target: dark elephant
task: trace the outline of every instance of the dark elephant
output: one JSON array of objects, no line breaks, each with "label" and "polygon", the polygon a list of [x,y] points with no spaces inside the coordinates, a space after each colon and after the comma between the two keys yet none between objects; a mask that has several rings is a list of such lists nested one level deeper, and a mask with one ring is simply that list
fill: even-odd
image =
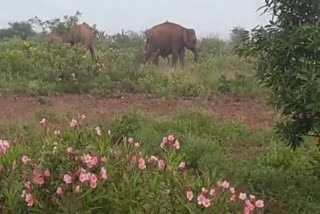
[{"label": "dark elephant", "polygon": [[95,52],[96,38],[94,31],[95,30],[85,22],[77,26],[71,31],[66,33],[60,34],[56,32],[52,32],[47,35],[45,39],[46,42],[48,43],[63,42],[70,43],[72,46],[76,44],[80,44],[84,45],[87,49],[89,49],[91,56],[94,60],[95,56]]},{"label": "dark elephant", "polygon": [[146,47],[146,60],[149,60],[154,53],[155,57],[152,62],[157,65],[158,63],[158,57],[160,56],[164,57],[172,54],[172,66],[175,66],[179,56],[181,66],[184,67],[185,61],[185,48],[191,50],[194,54],[194,59],[196,63],[198,60],[197,39],[196,34],[194,29],[190,29],[186,28],[174,23],[168,22],[163,23],[155,26],[151,28],[149,35],[147,36]]}]

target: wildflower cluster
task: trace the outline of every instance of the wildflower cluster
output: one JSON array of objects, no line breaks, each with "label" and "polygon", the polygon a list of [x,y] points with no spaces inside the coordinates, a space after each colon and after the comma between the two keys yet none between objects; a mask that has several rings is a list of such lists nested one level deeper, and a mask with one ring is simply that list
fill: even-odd
[{"label": "wildflower cluster", "polygon": [[[219,195],[223,195],[227,194],[231,202],[243,202],[242,204],[244,207],[244,214],[249,214],[253,212],[254,210],[263,208],[264,206],[264,201],[262,200],[256,200],[255,196],[251,195],[247,199],[247,194],[242,192],[238,193],[236,193],[236,191],[234,187],[230,186],[230,183],[226,181],[220,182],[222,181],[218,181],[216,184],[208,188],[202,187],[200,192],[197,197],[196,201],[198,205],[199,206],[207,208],[211,207],[214,203],[214,201]],[[187,185],[185,194],[188,201],[193,201],[194,197],[194,192],[193,192],[191,187]]]},{"label": "wildflower cluster", "polygon": [[[192,170],[188,168],[182,151],[178,151],[181,145],[177,138],[172,135],[163,138],[160,144],[160,152],[152,155],[147,153],[143,146],[133,138],[129,138],[119,145],[106,144],[106,147],[100,147],[83,143],[72,145],[66,140],[68,136],[68,130],[59,131],[58,129],[52,132],[53,137],[45,136],[49,139],[54,139],[53,147],[59,147],[54,152],[48,151],[44,150],[41,157],[46,156],[49,152],[52,159],[42,158],[28,154],[20,154],[18,163],[13,162],[20,171],[19,177],[22,173],[23,189],[19,189],[26,208],[35,207],[39,208],[44,205],[50,207],[55,207],[68,197],[83,197],[83,206],[90,206],[86,200],[96,196],[101,203],[108,203],[112,204],[123,200],[123,195],[117,195],[120,189],[129,186],[133,180],[135,184],[127,188],[136,188],[128,196],[135,195],[142,200],[138,203],[153,203],[146,201],[155,198],[162,200],[167,200],[167,192],[173,192],[172,199],[177,209],[184,210],[184,202],[196,213],[201,209],[215,209],[215,204],[221,203],[221,198],[225,198],[231,203],[239,205],[245,214],[250,214],[257,210],[261,210],[264,206],[264,200],[256,200],[254,196],[241,192],[237,192],[227,181],[217,182],[213,185],[196,191],[201,183],[197,176],[192,176]],[[70,126],[71,136],[84,136],[74,129],[81,130],[85,116],[81,116],[71,121]],[[109,139],[102,136],[104,133],[98,125],[95,129],[89,129],[96,134],[87,136],[96,136],[97,144]],[[6,141],[0,140],[0,155],[6,155],[10,144]],[[44,118],[40,123],[43,131],[49,134],[48,121]],[[198,187],[186,186],[182,188],[186,182],[192,183]],[[155,194],[156,189],[163,189],[166,193]],[[171,208],[172,203],[164,204],[166,210]],[[7,204],[0,198],[0,207]],[[125,175],[125,182],[118,177]],[[138,186],[150,181],[147,185]],[[52,164],[52,160],[60,165]],[[67,146],[58,146],[60,143]],[[180,200],[186,197],[186,201]],[[105,200],[107,194],[109,198]],[[152,189],[148,188],[153,185]],[[83,195],[91,195],[86,197]]]},{"label": "wildflower cluster", "polygon": [[160,145],[161,148],[164,149],[169,148],[173,148],[177,150],[181,149],[180,148],[180,143],[177,138],[176,140],[175,137],[172,135],[168,135],[168,137],[164,137]]}]

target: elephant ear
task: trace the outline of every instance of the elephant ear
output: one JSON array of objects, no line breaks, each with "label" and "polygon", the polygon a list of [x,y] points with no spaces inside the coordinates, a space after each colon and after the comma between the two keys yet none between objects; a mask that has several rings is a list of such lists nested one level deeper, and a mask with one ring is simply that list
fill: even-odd
[{"label": "elephant ear", "polygon": [[183,38],[185,45],[189,48],[194,48],[195,32],[193,29],[187,29],[185,30],[184,30],[183,34]]},{"label": "elephant ear", "polygon": [[186,45],[188,45],[189,42],[188,31],[187,29],[183,31],[183,40]]}]

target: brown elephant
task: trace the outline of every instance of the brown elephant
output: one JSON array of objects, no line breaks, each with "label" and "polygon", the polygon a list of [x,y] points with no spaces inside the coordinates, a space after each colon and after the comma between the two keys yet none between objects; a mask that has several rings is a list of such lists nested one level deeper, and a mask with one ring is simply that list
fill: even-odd
[{"label": "brown elephant", "polygon": [[185,61],[185,48],[191,50],[194,54],[194,59],[196,63],[198,60],[197,39],[196,34],[194,29],[189,29],[177,24],[173,23],[167,21],[161,24],[155,26],[151,28],[150,33],[147,38],[146,45],[146,60],[148,61],[155,52],[156,57],[152,60],[154,64],[158,65],[158,56],[166,57],[172,53],[172,66],[175,66],[179,56],[181,66],[184,67]]},{"label": "brown elephant", "polygon": [[83,23],[77,26],[71,31],[66,33],[60,34],[56,32],[52,32],[47,35],[45,39],[46,42],[48,43],[63,42],[70,43],[72,46],[76,44],[80,44],[84,45],[87,49],[89,49],[91,56],[94,60],[95,56],[95,52],[96,38],[94,31],[95,30],[86,23],[84,21]]}]

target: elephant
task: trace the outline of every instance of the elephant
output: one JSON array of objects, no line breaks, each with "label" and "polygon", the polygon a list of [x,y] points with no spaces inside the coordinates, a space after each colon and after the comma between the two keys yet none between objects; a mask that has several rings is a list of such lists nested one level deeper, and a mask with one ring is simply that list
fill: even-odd
[{"label": "elephant", "polygon": [[194,29],[189,29],[177,24],[168,21],[152,27],[146,41],[146,61],[148,61],[155,52],[156,54],[155,58],[152,62],[156,65],[158,65],[158,56],[166,57],[172,53],[172,66],[175,66],[179,56],[179,60],[182,67],[184,67],[185,63],[185,47],[193,52],[195,62],[198,62],[198,56],[197,39],[196,34]]},{"label": "elephant", "polygon": [[77,26],[72,30],[69,32],[64,33],[60,34],[54,31],[48,34],[45,39],[45,42],[49,43],[62,42],[68,43],[72,46],[76,44],[80,44],[84,45],[87,49],[89,49],[92,59],[96,58],[95,57],[95,53],[96,37],[94,31],[95,30],[86,23],[84,21],[83,23]]}]

